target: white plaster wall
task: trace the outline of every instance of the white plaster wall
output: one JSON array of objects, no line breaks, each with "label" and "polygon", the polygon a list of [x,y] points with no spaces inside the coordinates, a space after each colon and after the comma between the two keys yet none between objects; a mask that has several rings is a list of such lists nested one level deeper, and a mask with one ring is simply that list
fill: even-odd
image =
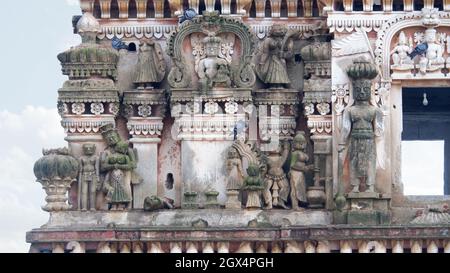
[{"label": "white plaster wall", "polygon": [[218,199],[220,204],[225,204],[226,200],[226,174],[225,163],[227,151],[232,144],[232,141],[182,141],[181,149],[182,157],[182,164],[183,192],[194,191],[198,193],[198,199],[201,205],[205,200],[204,192],[212,190],[218,191],[220,193]]}]

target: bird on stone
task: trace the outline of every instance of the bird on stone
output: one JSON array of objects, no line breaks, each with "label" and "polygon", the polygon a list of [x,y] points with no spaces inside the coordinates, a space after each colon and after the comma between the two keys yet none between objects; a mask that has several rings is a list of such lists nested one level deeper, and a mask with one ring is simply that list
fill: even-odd
[{"label": "bird on stone", "polygon": [[112,40],[112,47],[117,50],[125,49],[127,50],[129,49],[128,45],[119,39],[120,38],[114,37]]},{"label": "bird on stone", "polygon": [[234,140],[235,141],[237,140],[238,134],[239,134],[245,131],[246,127],[245,122],[241,120],[237,122],[233,130]]},{"label": "bird on stone", "polygon": [[423,44],[418,44],[410,54],[407,55],[412,59],[418,55],[422,55],[425,54],[428,48],[428,47],[427,43],[421,43]]},{"label": "bird on stone", "polygon": [[180,21],[179,23],[181,24],[186,21],[189,20],[193,20],[197,15],[197,11],[196,13],[195,9],[189,8],[185,10],[183,16],[180,17]]}]

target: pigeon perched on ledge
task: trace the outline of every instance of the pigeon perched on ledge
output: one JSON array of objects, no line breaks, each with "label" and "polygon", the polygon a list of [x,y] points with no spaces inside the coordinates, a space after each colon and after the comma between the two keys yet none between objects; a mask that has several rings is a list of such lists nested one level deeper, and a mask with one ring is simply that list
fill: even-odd
[{"label": "pigeon perched on ledge", "polygon": [[119,50],[124,49],[129,50],[129,46],[118,38],[116,37],[115,36],[112,40],[112,47],[117,50]]},{"label": "pigeon perched on ledge", "polygon": [[185,10],[183,16],[180,17],[180,19],[179,23],[181,24],[186,21],[188,20],[192,20],[198,15],[195,9],[190,8]]},{"label": "pigeon perched on ledge", "polygon": [[424,55],[426,52],[428,48],[428,44],[426,43],[421,43],[423,44],[418,44],[410,54],[407,55],[412,59],[413,59],[418,55]]}]

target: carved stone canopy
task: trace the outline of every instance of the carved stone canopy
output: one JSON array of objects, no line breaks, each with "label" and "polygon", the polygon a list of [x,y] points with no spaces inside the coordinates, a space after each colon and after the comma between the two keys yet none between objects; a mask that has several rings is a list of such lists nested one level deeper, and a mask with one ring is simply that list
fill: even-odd
[{"label": "carved stone canopy", "polygon": [[167,53],[172,59],[173,65],[168,77],[168,81],[171,86],[175,88],[186,88],[191,87],[192,79],[190,68],[193,64],[189,64],[184,52],[183,51],[183,44],[186,39],[194,34],[205,34],[214,33],[217,37],[229,33],[234,34],[240,42],[241,51],[238,55],[240,55],[239,62],[231,63],[232,73],[232,79],[235,85],[243,88],[253,86],[256,80],[251,61],[255,47],[256,39],[250,28],[241,21],[235,18],[221,16],[216,12],[209,12],[205,11],[202,16],[197,17],[191,21],[186,21],[182,23],[176,32],[172,34],[167,44]]}]

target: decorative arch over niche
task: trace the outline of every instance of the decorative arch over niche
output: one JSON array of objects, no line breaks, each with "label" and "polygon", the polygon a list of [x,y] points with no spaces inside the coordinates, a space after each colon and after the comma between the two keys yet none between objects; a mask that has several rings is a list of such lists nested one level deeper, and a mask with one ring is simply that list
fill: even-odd
[{"label": "decorative arch over niche", "polygon": [[421,11],[415,11],[399,15],[385,22],[378,33],[375,48],[375,63],[380,66],[382,80],[391,80],[391,45],[395,37],[404,29],[414,27],[429,27],[425,21],[426,20],[431,20],[429,17],[432,12],[437,18],[432,18],[440,21],[436,27],[450,27],[450,12],[437,11],[439,9],[424,9]]},{"label": "decorative arch over niche", "polygon": [[167,44],[167,54],[171,57],[174,64],[168,76],[169,83],[172,87],[179,88],[188,88],[191,82],[189,71],[187,69],[186,61],[182,51],[184,41],[190,34],[199,33],[212,32],[218,35],[225,33],[232,33],[240,40],[241,46],[241,60],[239,64],[231,64],[237,68],[233,71],[235,73],[234,77],[237,87],[250,87],[254,85],[256,78],[251,61],[255,52],[256,38],[251,29],[240,20],[228,17],[222,17],[216,12],[209,12],[205,11],[202,16],[197,17],[191,21],[187,21],[182,24],[177,31],[172,34]]}]

